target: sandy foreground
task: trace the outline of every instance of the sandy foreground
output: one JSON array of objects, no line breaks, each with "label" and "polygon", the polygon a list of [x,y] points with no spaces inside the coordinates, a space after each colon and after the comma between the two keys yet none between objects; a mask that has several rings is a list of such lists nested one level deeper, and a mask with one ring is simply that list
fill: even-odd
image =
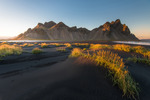
[{"label": "sandy foreground", "polygon": [[0,82],[0,94],[1,100],[53,100],[94,100],[101,99],[110,100],[110,99],[114,100],[118,100],[122,99],[122,95],[120,90],[115,87],[113,87],[111,81],[106,78],[104,71],[104,69],[96,67],[96,66],[84,64],[76,64],[75,61],[77,59],[68,59],[64,61],[50,66],[46,66],[43,68],[39,68],[38,70],[30,71],[11,76],[5,77],[1,77]]},{"label": "sandy foreground", "polygon": [[[57,52],[55,47],[51,47],[53,48],[48,48],[42,49],[46,52],[38,55],[34,55],[29,53],[24,53],[19,56],[11,56],[4,58],[0,65],[0,100],[129,100],[125,97],[122,97],[122,93],[118,87],[113,85],[111,79],[107,75],[107,71],[103,67],[99,67],[87,60],[81,57],[77,58],[67,58],[71,50],[67,50],[67,52]],[[128,67],[129,71],[136,82],[138,82],[141,90],[140,95],[140,100],[150,100],[150,66],[140,64],[130,63],[125,63]],[[123,58],[128,57],[129,53],[116,52]],[[23,48],[27,51],[31,51],[33,47]],[[117,51],[112,51],[115,52]]]}]

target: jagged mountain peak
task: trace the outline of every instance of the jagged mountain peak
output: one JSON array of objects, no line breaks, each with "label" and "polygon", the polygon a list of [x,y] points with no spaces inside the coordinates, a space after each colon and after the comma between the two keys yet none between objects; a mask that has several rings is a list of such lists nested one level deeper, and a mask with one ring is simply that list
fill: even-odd
[{"label": "jagged mountain peak", "polygon": [[34,28],[50,28],[55,25],[56,25],[56,23],[52,21],[48,22],[43,23],[45,24],[41,23],[38,23],[36,27]]},{"label": "jagged mountain peak", "polygon": [[46,22],[44,23],[44,27],[49,28],[50,28],[55,25],[56,25],[56,23],[52,21],[48,22]]},{"label": "jagged mountain peak", "polygon": [[60,27],[69,27],[63,23],[64,22],[60,22],[55,26]]},{"label": "jagged mountain peak", "polygon": [[62,22],[59,22],[59,23],[50,28],[50,29],[57,28],[70,28]]},{"label": "jagged mountain peak", "polygon": [[121,24],[121,23],[120,19],[118,19],[114,22],[117,24]]},{"label": "jagged mountain peak", "polygon": [[107,22],[99,27],[92,30],[91,31],[85,28],[77,28],[76,26],[72,27],[70,27],[66,25],[62,22],[59,22],[57,25],[56,23],[52,21],[48,22],[43,23],[45,24],[39,23],[38,24],[35,28],[27,30],[26,32],[18,36],[16,39],[26,39],[30,38],[37,39],[49,39],[71,40],[139,40],[133,35],[132,35],[127,25],[125,24],[121,24],[121,23],[120,19],[115,20],[117,21]]},{"label": "jagged mountain peak", "polygon": [[39,28],[43,27],[43,24],[42,23],[38,23],[36,27],[34,28]]},{"label": "jagged mountain peak", "polygon": [[50,23],[57,24],[53,21],[48,21],[50,22],[45,22],[44,25],[47,24],[52,24]]},{"label": "jagged mountain peak", "polygon": [[103,26],[103,29],[101,30],[106,31],[110,31],[111,23],[110,22],[106,22]]}]

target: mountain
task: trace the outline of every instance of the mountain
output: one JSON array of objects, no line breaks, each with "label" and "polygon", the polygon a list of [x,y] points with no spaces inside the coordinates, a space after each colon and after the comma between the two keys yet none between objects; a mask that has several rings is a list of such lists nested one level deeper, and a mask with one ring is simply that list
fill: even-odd
[{"label": "mountain", "polygon": [[138,40],[130,31],[128,27],[124,23],[123,25],[119,19],[115,20],[117,21],[107,22],[103,25],[99,26],[99,27],[92,30],[91,31],[85,28],[77,28],[76,26],[72,27],[70,27],[66,25],[62,22],[56,23],[52,21],[48,22],[43,23],[45,24],[40,23],[36,24],[38,25],[32,29],[30,28],[25,32],[17,36],[15,39],[19,40],[28,39],[43,39],[60,40],[125,40],[134,41]]}]

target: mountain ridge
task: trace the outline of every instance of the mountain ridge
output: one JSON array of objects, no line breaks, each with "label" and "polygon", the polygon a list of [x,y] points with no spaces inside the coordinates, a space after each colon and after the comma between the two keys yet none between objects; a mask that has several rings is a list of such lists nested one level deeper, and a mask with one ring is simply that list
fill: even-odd
[{"label": "mountain ridge", "polygon": [[68,26],[62,22],[56,23],[52,21],[48,22],[43,23],[45,24],[40,23],[36,24],[38,25],[33,28],[34,29],[29,28],[26,32],[23,33],[18,35],[15,39],[19,40],[28,39],[43,39],[60,40],[131,40],[135,41],[139,39],[135,37],[134,34],[131,33],[130,30],[126,24],[122,24],[119,18],[115,21],[109,22],[104,23],[104,24],[99,26],[98,28],[94,28],[93,30],[89,30],[85,28],[80,27],[80,28],[75,27],[77,26],[71,27]]}]

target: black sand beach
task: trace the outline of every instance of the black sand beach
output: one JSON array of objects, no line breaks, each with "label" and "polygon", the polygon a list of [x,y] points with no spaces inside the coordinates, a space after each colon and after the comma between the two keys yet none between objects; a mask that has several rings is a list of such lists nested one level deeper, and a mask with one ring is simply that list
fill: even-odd
[{"label": "black sand beach", "polygon": [[[68,58],[68,57],[72,49],[67,49],[66,52],[60,52],[55,50],[59,47],[52,46],[47,48],[41,48],[44,52],[40,54],[36,55],[30,53],[33,47],[26,47],[22,48],[27,51],[20,55],[13,55],[2,58],[4,59],[0,63],[0,100],[128,100],[129,98],[122,96],[122,92],[117,86],[113,86],[111,79],[107,75],[107,71],[104,67],[99,67],[87,60],[81,57],[77,58]],[[150,73],[150,66],[129,62],[125,62],[126,66],[128,66],[128,70],[135,81],[139,83],[140,90],[140,100],[149,100],[150,96],[150,77],[149,79]],[[112,51],[119,54],[123,58],[127,58],[131,53],[125,53],[121,51]]]}]

